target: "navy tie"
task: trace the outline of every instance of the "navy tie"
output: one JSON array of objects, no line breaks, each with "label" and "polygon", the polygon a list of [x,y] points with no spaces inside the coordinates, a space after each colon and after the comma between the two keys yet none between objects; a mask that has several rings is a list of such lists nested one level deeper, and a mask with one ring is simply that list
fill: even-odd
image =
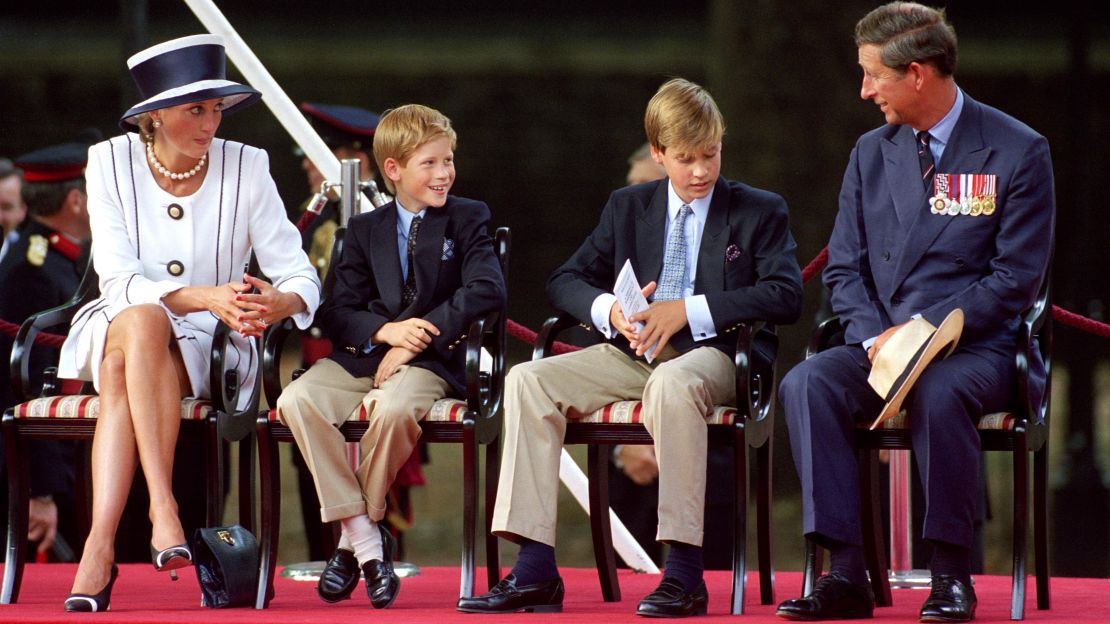
[{"label": "navy tie", "polygon": [[926,193],[932,190],[935,169],[932,152],[929,146],[931,136],[927,131],[922,131],[917,134],[917,148],[923,183],[925,187]]},{"label": "navy tie", "polygon": [[408,269],[402,294],[402,302],[406,307],[412,304],[415,299],[416,295],[414,251],[422,219],[420,216],[414,218],[411,222],[406,245],[407,253],[407,261]]}]

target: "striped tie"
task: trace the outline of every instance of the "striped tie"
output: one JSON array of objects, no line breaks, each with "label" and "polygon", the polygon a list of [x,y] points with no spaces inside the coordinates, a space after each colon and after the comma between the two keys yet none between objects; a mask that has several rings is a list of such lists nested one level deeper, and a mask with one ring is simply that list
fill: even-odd
[{"label": "striped tie", "polygon": [[927,192],[931,191],[933,186],[934,164],[932,151],[929,146],[931,136],[927,131],[922,131],[917,134],[917,149],[922,176],[923,183]]},{"label": "striped tie", "polygon": [[673,223],[666,247],[663,266],[660,276],[658,286],[653,298],[657,301],[681,299],[686,281],[687,273],[686,259],[687,249],[687,243],[685,233],[685,221],[691,210],[690,206],[684,204],[680,209]]}]

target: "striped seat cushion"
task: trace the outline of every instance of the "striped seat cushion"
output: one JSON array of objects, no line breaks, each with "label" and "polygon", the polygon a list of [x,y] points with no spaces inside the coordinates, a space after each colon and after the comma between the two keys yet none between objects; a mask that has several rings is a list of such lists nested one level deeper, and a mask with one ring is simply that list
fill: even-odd
[{"label": "striped seat cushion", "polygon": [[[467,403],[463,400],[452,398],[437,400],[423,421],[429,422],[452,423],[461,423],[467,408]],[[368,418],[365,406],[361,405],[348,417],[346,422],[366,422]],[[278,422],[277,409],[271,409],[268,413],[268,421],[273,422]]]},{"label": "striped seat cushion", "polygon": [[[642,401],[618,401],[610,404],[592,413],[576,419],[575,422],[599,424],[641,424]],[[716,406],[713,411],[706,419],[707,424],[721,424],[730,425],[734,423],[738,412],[735,407],[727,406]]]},{"label": "striped seat cushion", "polygon": [[[981,418],[977,426],[978,430],[1013,431],[1015,424],[1016,418],[1011,412],[999,412],[985,415]],[[906,429],[910,426],[906,410],[902,410],[899,414],[884,422],[880,427],[882,429]],[[869,423],[861,423],[861,427],[867,427]]]},{"label": "striped seat cushion", "polygon": [[[42,418],[59,419],[95,419],[99,416],[100,403],[98,395],[63,395],[36,399],[17,405],[14,411],[15,417],[22,419]],[[199,399],[182,399],[181,404],[181,416],[183,420],[197,421],[206,419],[212,410],[211,401]]]}]

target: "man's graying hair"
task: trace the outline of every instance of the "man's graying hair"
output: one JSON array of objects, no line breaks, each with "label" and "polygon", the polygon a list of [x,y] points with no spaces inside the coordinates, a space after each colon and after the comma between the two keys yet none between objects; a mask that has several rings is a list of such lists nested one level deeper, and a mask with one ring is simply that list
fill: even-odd
[{"label": "man's graying hair", "polygon": [[880,49],[880,58],[883,64],[901,73],[913,62],[932,64],[941,76],[950,76],[955,72],[957,57],[957,41],[954,29],[948,22],[943,9],[936,9],[912,2],[892,2],[872,10],[857,23],[854,35],[856,46],[877,45]]}]

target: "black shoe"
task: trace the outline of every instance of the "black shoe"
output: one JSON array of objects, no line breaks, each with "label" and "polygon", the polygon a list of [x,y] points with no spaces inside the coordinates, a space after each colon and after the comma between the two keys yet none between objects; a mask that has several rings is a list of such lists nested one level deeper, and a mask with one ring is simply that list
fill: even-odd
[{"label": "black shoe", "polygon": [[110,610],[110,598],[112,589],[118,575],[118,569],[117,565],[113,563],[111,568],[110,579],[106,586],[99,592],[94,595],[72,593],[66,598],[64,605],[65,611],[70,612],[100,612]]},{"label": "black shoe", "polygon": [[834,571],[818,579],[812,592],[803,598],[787,600],[779,605],[775,615],[790,620],[802,620],[859,619],[872,617],[874,601],[870,586],[864,585],[857,585]]},{"label": "black shoe", "polygon": [[511,573],[498,583],[486,594],[478,596],[460,598],[457,603],[457,610],[461,612],[495,614],[499,613],[530,612],[548,613],[561,612],[564,595],[564,587],[562,579],[558,577],[553,580],[518,587],[515,575]]},{"label": "black shoe", "polygon": [[152,561],[156,571],[169,571],[171,580],[178,580],[176,570],[188,566],[192,564],[192,556],[188,544],[183,544],[171,547],[161,550],[157,550],[152,543],[150,549]]},{"label": "black shoe", "polygon": [[967,622],[973,620],[977,604],[977,599],[973,587],[962,582],[953,576],[932,576],[931,593],[920,610],[920,622]]},{"label": "black shoe", "polygon": [[664,577],[656,589],[641,600],[636,611],[637,615],[648,617],[664,617],[675,618],[706,614],[708,598],[706,587],[703,580],[693,591],[686,591],[682,585],[674,578]]},{"label": "black shoe", "polygon": [[400,581],[392,566],[396,549],[396,541],[389,531],[379,523],[378,527],[382,537],[383,560],[373,559],[362,566],[362,570],[365,581],[365,586],[372,605],[375,609],[383,609],[389,607],[399,594]]},{"label": "black shoe", "polygon": [[360,578],[360,568],[353,552],[338,547],[332,556],[327,562],[322,572],[316,588],[318,596],[325,602],[334,603],[349,599]]}]

